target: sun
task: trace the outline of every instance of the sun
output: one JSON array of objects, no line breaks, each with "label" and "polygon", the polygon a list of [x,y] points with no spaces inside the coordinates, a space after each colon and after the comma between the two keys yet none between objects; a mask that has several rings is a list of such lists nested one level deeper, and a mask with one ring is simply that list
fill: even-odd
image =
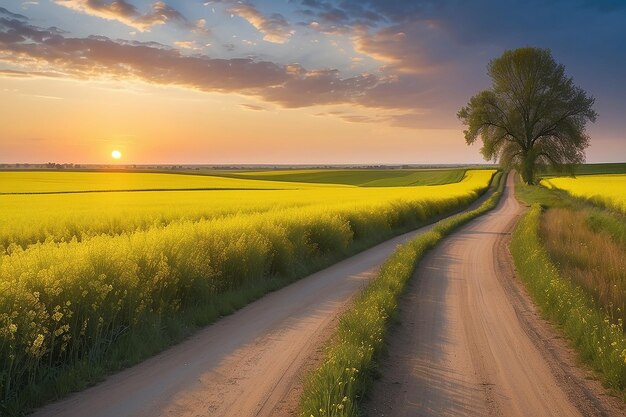
[{"label": "sun", "polygon": [[118,150],[113,150],[111,153],[112,158],[116,159],[120,159],[122,157],[122,153]]}]

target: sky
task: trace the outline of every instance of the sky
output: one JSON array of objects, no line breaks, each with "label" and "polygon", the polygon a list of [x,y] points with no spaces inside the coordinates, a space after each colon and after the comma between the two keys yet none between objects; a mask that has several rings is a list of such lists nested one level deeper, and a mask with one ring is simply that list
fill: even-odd
[{"label": "sky", "polygon": [[112,163],[111,151],[120,150],[124,164],[390,164],[481,163],[480,145],[466,146],[457,112],[476,93],[490,86],[486,65],[508,49],[531,46],[550,49],[556,61],[565,65],[567,75],[596,99],[597,122],[587,127],[592,140],[587,152],[587,162],[626,162],[626,0],[213,0],[0,0],[0,163]]}]

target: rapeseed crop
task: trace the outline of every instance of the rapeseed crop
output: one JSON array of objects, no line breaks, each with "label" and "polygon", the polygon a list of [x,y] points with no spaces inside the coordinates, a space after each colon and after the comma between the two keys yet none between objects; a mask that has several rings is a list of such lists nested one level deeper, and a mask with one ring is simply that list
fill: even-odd
[{"label": "rapeseed crop", "polygon": [[[324,186],[293,190],[233,191],[214,191],[152,193],[119,193],[108,208],[87,203],[99,193],[84,194],[83,205],[76,205],[75,194],[54,195],[57,206],[46,209],[52,195],[1,196],[14,204],[0,206],[1,218],[12,218],[17,224],[4,223],[13,233],[4,233],[5,253],[0,258],[0,404],[8,414],[16,414],[29,405],[74,389],[115,364],[108,363],[114,353],[122,357],[137,355],[136,350],[154,353],[175,336],[177,330],[207,323],[267,291],[348,255],[357,249],[418,226],[468,204],[488,187],[494,170],[467,171],[463,180],[457,183],[433,186],[370,188]],[[162,345],[144,347],[151,340],[162,340]],[[52,392],[43,392],[41,387],[54,385]],[[141,199],[126,199],[140,194]]]},{"label": "rapeseed crop", "polygon": [[545,179],[541,181],[541,185],[550,188],[555,188],[563,190],[575,197],[586,199],[598,204],[611,208],[626,214],[626,174],[614,174],[610,175],[589,175],[579,176],[575,178],[565,177],[561,177]]},{"label": "rapeseed crop", "polygon": [[[76,185],[71,185],[69,173],[65,173],[60,184],[49,185],[47,190],[61,190],[85,188],[85,174],[101,175],[96,186],[107,188],[101,183],[106,175],[112,175],[110,188],[131,190],[130,186],[145,189],[156,186],[155,179],[149,179],[149,175],[166,176],[169,186],[184,186],[184,190],[129,192],[111,192],[56,194],[0,195],[0,244],[5,250],[11,243],[23,248],[36,242],[81,240],[95,235],[106,234],[110,235],[164,227],[173,222],[182,221],[198,221],[309,206],[332,206],[344,204],[374,204],[395,201],[399,202],[444,199],[474,191],[487,183],[492,171],[486,170],[467,171],[463,181],[433,187],[379,187],[365,188],[342,185],[260,181],[200,176],[203,184],[219,185],[221,180],[229,180],[236,190],[186,191],[195,184],[194,176],[188,175],[100,173],[73,173],[79,176]],[[141,176],[132,180],[119,180],[120,175]],[[274,189],[260,189],[255,187],[268,187],[267,183],[273,184]],[[18,189],[11,185],[4,185],[4,189]],[[32,185],[30,189],[42,189]],[[28,177],[27,173],[17,173]]]}]

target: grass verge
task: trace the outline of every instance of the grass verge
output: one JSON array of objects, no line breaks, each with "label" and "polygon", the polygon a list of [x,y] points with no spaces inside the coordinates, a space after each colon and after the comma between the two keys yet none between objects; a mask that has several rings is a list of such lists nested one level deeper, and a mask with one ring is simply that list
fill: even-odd
[{"label": "grass verge", "polygon": [[432,230],[399,247],[383,265],[378,274],[355,300],[351,308],[341,316],[337,332],[328,346],[323,363],[306,378],[300,404],[300,415],[304,417],[315,416],[358,416],[358,401],[367,390],[375,374],[377,359],[384,346],[384,340],[389,319],[396,311],[399,298],[403,292],[418,263],[429,249],[433,248],[440,240],[462,225],[494,208],[498,203],[506,180],[504,174],[495,179],[499,182],[497,190],[478,208],[449,217],[437,223]]},{"label": "grass verge", "polygon": [[602,379],[607,386],[622,391],[626,386],[626,342],[621,318],[616,322],[612,322],[606,313],[596,305],[593,298],[581,288],[562,276],[545,249],[539,235],[539,229],[542,209],[538,203],[534,203],[531,208],[520,221],[513,232],[511,250],[519,276],[525,283],[531,295],[546,317],[558,324],[580,354],[582,360],[601,373]]},{"label": "grass verge", "polygon": [[[613,229],[615,233],[611,233],[605,229],[615,225],[607,221],[605,225],[597,214],[603,213],[610,219],[619,220],[599,208],[588,209],[548,208],[542,212],[539,228],[539,235],[542,244],[561,276],[582,287],[587,293],[592,295],[598,306],[606,310],[612,321],[625,318],[626,302],[626,246],[615,237],[620,230],[617,226]],[[626,224],[622,227],[626,230]]]}]

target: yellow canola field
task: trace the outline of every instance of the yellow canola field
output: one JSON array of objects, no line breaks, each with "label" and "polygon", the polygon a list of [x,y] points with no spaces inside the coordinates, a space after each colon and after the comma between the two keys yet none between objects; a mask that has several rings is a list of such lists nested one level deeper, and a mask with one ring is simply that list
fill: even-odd
[{"label": "yellow canola field", "polygon": [[[94,191],[136,190],[210,189],[284,189],[311,188],[311,184],[268,181],[252,179],[248,180],[244,179],[207,175],[191,175],[160,173],[96,172],[74,172],[40,171],[8,172],[0,172],[0,193],[63,193]],[[317,184],[319,188],[326,184]]]},{"label": "yellow canola field", "polygon": [[586,199],[598,204],[615,209],[626,214],[626,174],[603,174],[601,175],[582,175],[575,178],[567,177],[561,177],[546,179],[541,181],[541,185],[550,188],[555,188],[563,190],[575,197]]},{"label": "yellow canola field", "polygon": [[[387,204],[393,201],[433,201],[443,200],[473,192],[485,186],[492,174],[493,170],[469,170],[461,182],[435,186],[362,188],[353,186],[262,181],[214,177],[198,177],[201,184],[223,185],[222,179],[238,190],[153,191],[59,194],[0,195],[0,249],[5,249],[12,243],[25,247],[33,243],[47,241],[68,241],[75,237],[79,240],[102,234],[110,235],[164,227],[175,221],[200,221],[309,206],[331,206],[345,204]],[[111,174],[109,188],[118,188],[131,184],[145,188],[155,184],[165,175],[166,184],[189,187],[197,179],[190,175],[152,174],[134,174]],[[72,180],[69,173],[59,173],[65,182],[46,189],[76,189],[84,186],[86,174],[94,174],[99,181],[103,181],[105,173],[78,173],[78,180]],[[55,179],[58,173],[36,173],[39,178],[45,178],[45,174],[52,174]],[[124,180],[123,175],[140,178]],[[252,189],[256,187],[269,187],[265,189]],[[95,187],[105,187],[99,182]],[[16,186],[3,185],[6,189]],[[32,185],[30,189],[41,189]]]},{"label": "yellow canola field", "polygon": [[[0,218],[10,217],[16,223],[23,216],[18,231],[48,233],[48,241],[19,245],[14,241],[19,235],[7,235],[9,244],[0,259],[0,395],[5,399],[14,398],[25,386],[43,381],[58,370],[89,365],[115,349],[116,343],[131,340],[157,343],[169,329],[202,324],[283,283],[305,275],[362,248],[467,205],[489,186],[494,170],[472,170],[458,183],[433,186],[374,188],[340,187],[315,187],[305,190],[284,190],[168,192],[114,193],[74,195],[3,195],[0,207]],[[53,227],[61,218],[65,225],[59,230]],[[218,217],[210,214],[218,206]],[[56,233],[69,240],[61,242]]]}]

